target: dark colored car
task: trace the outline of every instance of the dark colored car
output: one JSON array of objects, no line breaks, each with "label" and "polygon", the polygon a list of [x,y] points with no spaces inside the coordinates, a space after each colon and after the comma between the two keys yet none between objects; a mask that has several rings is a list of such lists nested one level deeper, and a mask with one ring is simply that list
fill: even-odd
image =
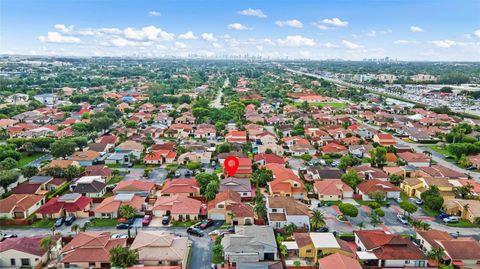
[{"label": "dark colored car", "polygon": [[54,224],[55,227],[59,227],[63,225],[64,221],[64,219],[62,218],[60,218],[56,220]]},{"label": "dark colored car", "polygon": [[162,220],[162,224],[164,225],[168,225],[170,221],[170,216],[163,216]]},{"label": "dark colored car", "polygon": [[443,220],[445,218],[450,217],[450,215],[443,212],[438,215],[437,216],[438,219],[442,219]]},{"label": "dark colored car", "polygon": [[198,237],[203,237],[204,235],[203,231],[202,231],[197,228],[193,228],[191,227],[187,229],[187,233],[193,235],[200,236]]},{"label": "dark colored car", "polygon": [[324,233],[329,232],[329,228],[327,227],[321,227],[317,229],[315,229],[315,232],[319,232]]},{"label": "dark colored car", "polygon": [[72,225],[72,224],[76,219],[76,217],[74,216],[70,216],[64,219],[66,220],[64,222],[66,226],[68,226]]},{"label": "dark colored car", "polygon": [[142,225],[144,226],[148,226],[150,223],[152,219],[152,216],[150,215],[145,215],[142,221]]},{"label": "dark colored car", "polygon": [[214,223],[215,222],[211,219],[206,219],[208,220],[203,220],[200,225],[201,230],[202,229],[205,229],[213,225]]},{"label": "dark colored car", "polygon": [[16,238],[19,236],[15,234],[3,234],[2,237],[1,241],[11,238]]},{"label": "dark colored car", "polygon": [[130,228],[131,224],[127,223],[121,223],[117,225],[116,228],[117,229],[126,229]]}]

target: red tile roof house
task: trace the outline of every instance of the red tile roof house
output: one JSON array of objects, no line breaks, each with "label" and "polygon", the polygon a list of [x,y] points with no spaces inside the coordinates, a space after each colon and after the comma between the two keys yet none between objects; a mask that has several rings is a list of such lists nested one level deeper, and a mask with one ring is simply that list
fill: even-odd
[{"label": "red tile roof house", "polygon": [[253,224],[254,219],[254,215],[253,206],[242,203],[240,194],[236,192],[232,191],[226,191],[224,192],[219,192],[213,200],[208,202],[207,208],[208,212],[208,218],[216,220],[225,220],[226,224],[241,225],[249,225]]},{"label": "red tile roof house", "polygon": [[409,240],[398,235],[388,234],[383,231],[377,230],[362,230],[358,231],[354,231],[355,241],[358,250],[356,253],[358,259],[363,262],[364,267],[377,267],[386,268],[391,267],[395,268],[414,267],[426,267],[427,265],[428,259],[422,251]]},{"label": "red tile roof house", "polygon": [[111,238],[110,232],[84,232],[77,235],[65,246],[63,248],[60,254],[60,259],[61,267],[66,268],[72,267],[83,268],[110,268],[110,260],[109,251],[113,248],[119,246],[126,247],[127,242],[127,238]]},{"label": "red tile roof house", "polygon": [[121,180],[113,190],[114,195],[121,194],[134,194],[142,197],[146,197],[148,196],[152,197],[155,195],[156,189],[156,185],[154,182],[138,180],[123,180],[122,182]]},{"label": "red tile roof house", "polygon": [[389,182],[376,179],[371,179],[363,182],[358,185],[356,189],[358,194],[362,195],[362,200],[367,201],[373,200],[368,196],[373,192],[378,191],[385,193],[387,199],[392,198],[400,198],[401,189],[400,191],[400,189]]},{"label": "red tile roof house", "polygon": [[0,217],[10,219],[23,219],[27,218],[36,211],[45,203],[45,196],[41,195],[27,194],[13,194],[4,199],[0,200]]},{"label": "red tile roof house", "polygon": [[397,143],[394,137],[390,134],[385,134],[379,133],[375,135],[374,134],[373,141],[378,143],[379,144],[384,146],[393,145],[397,144]]},{"label": "red tile roof house", "polygon": [[268,188],[271,195],[276,196],[288,196],[293,197],[296,199],[304,199],[306,195],[303,182],[300,179],[292,170],[281,165],[273,163],[274,164],[266,164],[265,168],[272,171],[274,179],[270,182],[268,182]]},{"label": "red tile roof house", "polygon": [[247,141],[247,132],[245,131],[239,131],[233,130],[231,131],[230,131],[226,134],[225,139],[228,143],[239,144],[245,144]]},{"label": "red tile roof house", "polygon": [[348,153],[350,151],[345,146],[338,144],[334,143],[330,143],[322,147],[321,148],[322,153],[325,154],[330,153],[334,153],[344,155]]},{"label": "red tile roof house", "polygon": [[78,193],[68,193],[70,194],[65,194],[59,197],[55,197],[50,200],[37,210],[36,215],[39,218],[50,218],[50,219],[63,217],[68,216],[74,216],[78,218],[88,218],[92,203],[92,199],[88,197],[82,195]]},{"label": "red tile roof house", "polygon": [[[252,159],[248,158],[238,158],[239,164],[238,168],[235,174],[234,173],[234,177],[243,178],[248,178],[252,176],[252,171],[253,173],[252,166]],[[227,174],[227,172],[225,169],[225,174]]]},{"label": "red tile roof house", "polygon": [[172,220],[180,221],[187,220],[198,220],[199,216],[202,206],[202,202],[198,200],[177,194],[172,196],[166,196],[158,197],[155,203],[151,209],[152,212],[155,217],[160,217],[168,215],[171,216]]},{"label": "red tile roof house", "polygon": [[144,160],[144,164],[170,164],[174,162],[176,156],[176,152],[168,150],[153,150],[145,154]]},{"label": "red tile roof house", "polygon": [[286,162],[284,158],[276,155],[274,154],[257,154],[255,155],[254,156],[254,161],[259,165],[264,165],[272,163],[276,163],[281,165],[285,165]]},{"label": "red tile roof house", "polygon": [[319,201],[339,201],[345,198],[353,198],[353,189],[339,179],[328,179],[330,180],[314,181],[314,191],[318,196]]},{"label": "red tile roof house", "polygon": [[477,268],[480,263],[480,243],[474,239],[467,239],[461,238],[459,239],[439,241],[438,240],[438,244],[445,250],[447,264],[451,264],[455,266],[455,268],[459,267],[464,268]]},{"label": "red tile roof house", "polygon": [[426,167],[430,166],[430,157],[422,153],[402,152],[403,153],[398,153],[398,157],[409,165],[412,165],[418,167]]},{"label": "red tile roof house", "polygon": [[[46,236],[42,235],[35,235],[37,236],[27,237],[11,238],[0,242],[0,267],[19,268],[23,267],[24,268],[28,267],[33,268],[42,268],[42,264],[48,262],[48,252],[51,251],[54,253],[61,249],[61,236],[54,236],[52,247],[48,251],[41,247],[40,242]],[[56,258],[53,254],[50,258]]]},{"label": "red tile roof house", "polygon": [[200,196],[200,186],[195,178],[180,178],[176,179],[166,179],[166,180],[162,188],[159,192],[160,196],[171,196],[177,194],[185,196]]},{"label": "red tile roof house", "polygon": [[352,258],[339,253],[334,253],[318,260],[319,265],[318,269],[362,269],[362,266],[360,265],[358,260]]},{"label": "red tile roof house", "polygon": [[144,210],[146,206],[145,197],[138,196],[131,193],[129,194],[118,194],[114,196],[105,198],[93,211],[95,212],[95,217],[100,218],[118,218],[119,216],[118,211],[121,206],[125,205],[129,205],[137,210],[137,215],[140,215]]}]

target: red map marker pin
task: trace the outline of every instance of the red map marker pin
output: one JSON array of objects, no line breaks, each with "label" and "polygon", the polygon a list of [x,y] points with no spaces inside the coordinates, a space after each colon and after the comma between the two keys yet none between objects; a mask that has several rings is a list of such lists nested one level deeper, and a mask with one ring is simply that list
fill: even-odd
[{"label": "red map marker pin", "polygon": [[236,173],[238,169],[239,165],[239,160],[237,157],[233,156],[229,156],[225,159],[224,163],[224,167],[229,175],[233,177]]}]

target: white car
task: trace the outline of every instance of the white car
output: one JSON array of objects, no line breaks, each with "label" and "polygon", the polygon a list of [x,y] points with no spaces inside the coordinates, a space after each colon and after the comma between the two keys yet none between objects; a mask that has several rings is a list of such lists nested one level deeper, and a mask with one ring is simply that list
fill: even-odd
[{"label": "white car", "polygon": [[406,225],[410,224],[409,223],[405,216],[400,214],[399,215],[398,213],[397,218],[402,224]]},{"label": "white car", "polygon": [[449,216],[451,217],[447,217],[443,219],[443,222],[448,223],[457,223],[459,222],[459,218],[456,216]]}]

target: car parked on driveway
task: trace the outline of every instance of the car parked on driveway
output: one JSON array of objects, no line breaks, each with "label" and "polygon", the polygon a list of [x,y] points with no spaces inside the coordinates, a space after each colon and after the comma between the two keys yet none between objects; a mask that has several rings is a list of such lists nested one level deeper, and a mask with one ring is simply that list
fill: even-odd
[{"label": "car parked on driveway", "polygon": [[117,225],[116,228],[117,229],[129,229],[131,226],[131,224],[127,223],[121,223]]},{"label": "car parked on driveway", "polygon": [[443,218],[443,222],[446,223],[458,223],[459,221],[459,217],[455,216],[448,216],[450,217]]},{"label": "car parked on driveway", "polygon": [[66,226],[69,226],[73,224],[73,223],[76,219],[76,217],[74,216],[68,216],[67,219],[66,217],[64,222]]},{"label": "car parked on driveway", "polygon": [[145,215],[143,219],[142,220],[142,225],[144,226],[148,226],[150,223],[152,219],[152,216],[150,215]]},{"label": "car parked on driveway", "polygon": [[436,218],[439,219],[443,220],[444,219],[450,217],[450,215],[443,212],[439,214],[439,216],[438,214]]},{"label": "car parked on driveway", "polygon": [[168,225],[170,222],[170,216],[163,216],[162,219],[162,225]]},{"label": "car parked on driveway", "polygon": [[193,235],[201,237],[205,236],[204,235],[203,231],[200,230],[200,229],[192,227],[190,227],[187,229],[187,233]]},{"label": "car parked on driveway", "polygon": [[55,221],[54,226],[56,227],[60,227],[62,226],[64,222],[64,218],[59,218]]},{"label": "car parked on driveway", "polygon": [[400,222],[405,225],[408,225],[409,223],[407,219],[404,215],[399,214],[398,213],[397,218],[399,221]]},{"label": "car parked on driveway", "polygon": [[207,228],[213,225],[214,223],[215,222],[211,219],[205,219],[207,220],[203,220],[200,225],[200,227],[202,230]]}]

